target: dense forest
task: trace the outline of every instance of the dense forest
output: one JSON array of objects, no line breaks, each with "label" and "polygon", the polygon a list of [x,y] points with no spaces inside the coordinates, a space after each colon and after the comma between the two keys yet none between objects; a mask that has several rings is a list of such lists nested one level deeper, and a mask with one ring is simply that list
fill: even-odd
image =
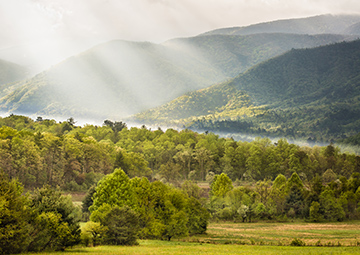
[{"label": "dense forest", "polygon": [[258,138],[251,142],[236,141],[231,138],[221,138],[213,133],[197,133],[187,129],[180,131],[169,129],[165,131],[160,129],[152,130],[143,126],[139,128],[134,127],[128,128],[125,123],[106,120],[102,126],[86,125],[82,127],[76,126],[76,122],[71,118],[61,123],[39,117],[35,121],[25,116],[13,115],[0,119],[1,149],[0,167],[11,178],[17,178],[29,189],[40,187],[45,184],[71,191],[86,190],[105,175],[111,173],[117,168],[122,168],[129,177],[146,177],[150,180],[159,180],[175,184],[185,180],[204,181],[214,175],[224,173],[228,175],[232,181],[257,181],[266,179],[274,180],[280,173],[288,178],[295,172],[306,182],[310,181],[316,176],[322,176],[330,170],[338,177],[343,176],[349,179],[353,173],[360,172],[360,157],[354,154],[341,153],[338,148],[331,144],[325,147],[301,147],[282,139],[274,143],[269,139]]},{"label": "dense forest", "polygon": [[297,145],[288,143],[284,138],[274,143],[267,139],[258,138],[251,142],[234,141],[230,138],[221,138],[213,133],[197,133],[190,130],[178,131],[170,128],[165,131],[160,129],[152,130],[143,126],[139,128],[134,127],[128,128],[125,123],[106,120],[102,126],[86,125],[82,127],[76,126],[75,121],[71,118],[61,123],[51,120],[39,118],[35,121],[27,117],[13,115],[0,119],[1,148],[1,156],[0,165],[2,170],[12,178],[17,178],[29,189],[41,186],[45,184],[71,191],[86,190],[105,175],[110,173],[116,168],[122,168],[129,177],[146,177],[152,180],[160,180],[172,183],[176,183],[186,180],[193,180],[204,181],[210,176],[217,174],[225,173],[234,181],[257,181],[266,179],[273,180],[281,173],[288,178],[295,172],[302,176],[304,181],[310,181],[317,175],[321,176],[329,169],[337,176],[343,176],[349,179],[353,173],[360,172],[360,157],[353,154],[341,153],[339,149],[331,145],[324,147],[301,147]]},{"label": "dense forest", "polygon": [[[14,252],[53,250],[60,250],[81,242],[85,245],[114,244],[136,244],[137,238],[170,240],[175,237],[205,233],[209,220],[228,220],[240,222],[252,222],[261,220],[286,221],[297,218],[315,222],[360,219],[360,157],[354,154],[343,153],[332,144],[324,147],[301,147],[281,139],[274,143],[270,140],[258,138],[251,142],[237,141],[231,138],[221,138],[213,133],[197,133],[190,130],[151,130],[144,126],[128,128],[124,122],[105,120],[102,126],[86,125],[80,128],[72,117],[61,123],[40,117],[34,120],[24,116],[12,115],[0,119],[0,166],[1,170],[0,193],[0,243]],[[72,204],[70,197],[61,195],[61,191],[87,191],[81,210]],[[208,184],[207,188],[200,188],[197,182]],[[87,221],[80,232],[80,220]],[[9,249],[1,248],[0,253],[8,253]],[[31,193],[24,196],[23,188]]]}]

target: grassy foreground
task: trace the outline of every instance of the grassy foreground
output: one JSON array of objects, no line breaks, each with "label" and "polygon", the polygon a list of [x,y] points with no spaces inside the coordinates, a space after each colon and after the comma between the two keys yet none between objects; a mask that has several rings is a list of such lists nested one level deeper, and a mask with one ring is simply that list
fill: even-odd
[{"label": "grassy foreground", "polygon": [[[41,255],[79,255],[83,254],[92,255],[99,254],[104,255],[109,254],[176,254],[266,254],[284,254],[288,255],[317,254],[360,254],[360,221],[353,221],[349,222],[321,223],[287,222],[288,223],[235,223],[225,222],[219,223],[211,223],[208,227],[207,234],[183,238],[169,242],[165,241],[151,240],[139,240],[140,245],[131,247],[115,246],[105,246],[69,249],[64,252],[41,253]],[[300,247],[289,246],[291,242],[294,238],[298,238],[307,245]]]},{"label": "grassy foreground", "polygon": [[43,255],[61,255],[59,254],[68,255],[76,255],[85,254],[89,255],[106,254],[127,254],[131,255],[152,254],[156,255],[161,254],[221,254],[284,254],[289,255],[294,254],[298,255],[307,254],[360,254],[360,247],[301,247],[279,246],[268,246],[246,245],[230,245],[193,243],[157,241],[143,240],[145,241],[140,241],[140,245],[131,247],[115,246],[103,246],[88,248],[69,249],[64,252],[40,253]]}]

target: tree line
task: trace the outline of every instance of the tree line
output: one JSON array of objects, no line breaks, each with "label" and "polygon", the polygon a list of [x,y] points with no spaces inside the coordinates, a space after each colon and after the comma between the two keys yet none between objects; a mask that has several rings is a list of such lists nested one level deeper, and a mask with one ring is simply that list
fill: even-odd
[{"label": "tree line", "polygon": [[354,173],[352,177],[348,179],[344,177],[337,178],[329,170],[322,179],[318,175],[308,183],[304,183],[297,173],[293,173],[290,178],[286,178],[283,174],[279,174],[274,181],[267,180],[259,181],[253,186],[242,186],[234,187],[232,182],[229,177],[225,174],[216,175],[211,185],[211,196],[209,202],[208,208],[213,218],[223,220],[229,220],[241,222],[250,222],[260,220],[266,220],[287,221],[290,219],[302,219],[313,222],[350,220],[359,219],[360,215],[360,173]]},{"label": "tree line", "polygon": [[251,142],[241,141],[236,141],[230,138],[221,138],[213,133],[197,133],[187,129],[179,131],[172,129],[164,131],[160,129],[152,130],[143,126],[139,128],[134,127],[128,128],[125,123],[106,120],[102,126],[86,125],[82,127],[76,126],[73,119],[60,123],[53,120],[44,120],[40,118],[34,121],[27,117],[13,115],[8,117],[0,119],[0,168],[11,178],[17,178],[27,189],[39,188],[45,184],[65,190],[74,191],[85,191],[100,180],[103,176],[113,172],[117,168],[121,168],[130,178],[137,177],[147,177],[150,181],[159,180],[170,183],[177,184],[187,180],[201,181],[210,180],[214,175],[224,173],[233,181],[247,181],[254,182],[265,179],[274,180],[280,173],[289,179],[293,173],[297,173],[304,182],[309,182],[316,176],[322,177],[327,172],[333,173],[336,178],[344,177],[348,179],[355,173],[360,172],[360,157],[354,154],[342,153],[338,148],[331,144],[325,147],[303,147],[289,143],[286,139],[281,139],[274,143],[269,139],[258,138]]}]

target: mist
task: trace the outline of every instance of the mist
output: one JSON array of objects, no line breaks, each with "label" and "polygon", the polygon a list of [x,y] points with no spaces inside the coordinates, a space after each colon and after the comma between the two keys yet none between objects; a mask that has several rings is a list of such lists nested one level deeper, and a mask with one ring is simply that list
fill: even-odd
[{"label": "mist", "polygon": [[29,67],[33,73],[37,73],[48,68],[69,57],[103,42],[114,40],[147,41],[159,43],[173,38],[193,36],[216,28],[242,26],[274,20],[304,17],[329,13],[335,14],[342,13],[360,13],[360,3],[355,0],[338,1],[334,0],[318,0],[314,1],[306,0],[293,1],[277,0],[255,0],[251,1],[241,0],[226,0],[222,1],[212,0],[184,0],[180,1],[168,0],[126,0],[122,1],[110,0],[22,0],[12,1],[0,0],[0,58]]}]

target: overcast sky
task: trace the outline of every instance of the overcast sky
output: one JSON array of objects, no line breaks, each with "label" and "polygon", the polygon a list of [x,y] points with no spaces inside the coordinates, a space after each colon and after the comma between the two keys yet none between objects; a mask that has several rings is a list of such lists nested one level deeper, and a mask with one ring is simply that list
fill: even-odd
[{"label": "overcast sky", "polygon": [[355,0],[0,0],[0,58],[11,58],[15,62],[20,62],[22,57],[30,60],[37,58],[41,66],[54,64],[64,58],[77,53],[96,44],[115,39],[160,42],[176,37],[188,37],[214,29],[223,27],[244,26],[256,23],[281,19],[305,17],[329,13],[333,14],[344,13],[360,13],[360,0]]}]

